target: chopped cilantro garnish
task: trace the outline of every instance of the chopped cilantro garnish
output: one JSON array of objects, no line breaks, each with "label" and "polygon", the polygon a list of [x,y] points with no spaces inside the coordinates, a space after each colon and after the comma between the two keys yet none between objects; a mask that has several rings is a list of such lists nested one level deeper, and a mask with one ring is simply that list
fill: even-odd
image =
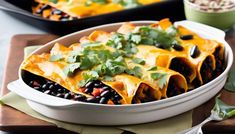
[{"label": "chopped cilantro garnish", "polygon": [[113,77],[111,76],[106,75],[103,77],[103,81],[105,81],[109,82],[114,81]]},{"label": "chopped cilantro garnish", "polygon": [[86,83],[93,80],[97,80],[99,78],[99,74],[95,71],[87,71],[89,72],[85,72],[84,71],[83,76],[84,79],[79,82],[78,85],[79,87],[83,87]]},{"label": "chopped cilantro garnish", "polygon": [[89,6],[93,3],[104,4],[108,3],[108,0],[87,0],[85,4],[87,6]]},{"label": "chopped cilantro garnish", "polygon": [[155,80],[158,80],[158,84],[161,89],[162,87],[163,89],[164,85],[166,85],[167,79],[167,74],[163,73],[151,73],[151,78]]},{"label": "chopped cilantro garnish", "polygon": [[173,27],[171,28],[167,28],[170,30],[166,31],[162,30],[162,29],[150,27],[151,26],[142,26],[137,29],[136,33],[141,35],[141,39],[142,39],[140,43],[143,44],[150,45],[154,45],[158,47],[160,47],[164,49],[169,49],[171,48],[173,44],[178,42],[175,38],[175,36],[177,32]]},{"label": "chopped cilantro garnish", "polygon": [[57,0],[49,0],[49,2],[51,2],[55,4],[59,1]]},{"label": "chopped cilantro garnish", "polygon": [[146,70],[149,71],[153,71],[157,70],[157,66],[153,66],[148,69]]},{"label": "chopped cilantro garnish", "polygon": [[81,61],[80,60],[81,54],[77,51],[71,51],[69,55],[66,60],[68,63],[73,63]]},{"label": "chopped cilantro garnish", "polygon": [[126,72],[127,73],[136,77],[141,78],[143,74],[142,71],[142,69],[140,67],[136,66],[135,67],[131,69],[127,69]]},{"label": "chopped cilantro garnish", "polygon": [[79,69],[80,65],[80,63],[72,63],[74,64],[69,64],[66,66],[65,67],[63,70],[64,74],[67,76],[73,76],[76,70]]},{"label": "chopped cilantro garnish", "polygon": [[133,62],[139,64],[144,65],[145,64],[145,60],[140,58],[133,58]]},{"label": "chopped cilantro garnish", "polygon": [[120,4],[126,8],[131,8],[136,7],[142,5],[137,1],[139,0],[112,0],[113,3],[117,3]]},{"label": "chopped cilantro garnish", "polygon": [[49,61],[53,62],[62,60],[63,58],[64,57],[60,54],[56,54],[58,55],[51,55],[49,59]]},{"label": "chopped cilantro garnish", "polygon": [[138,42],[139,43],[140,42],[138,38],[140,38],[140,36],[138,35],[133,35],[131,34],[125,35],[118,33],[114,33],[116,34],[113,34],[111,38],[107,43],[107,44],[105,45],[110,46],[116,49],[120,50],[124,50],[125,55],[129,57],[130,57],[131,54],[133,54],[137,53],[138,50],[136,46]]}]

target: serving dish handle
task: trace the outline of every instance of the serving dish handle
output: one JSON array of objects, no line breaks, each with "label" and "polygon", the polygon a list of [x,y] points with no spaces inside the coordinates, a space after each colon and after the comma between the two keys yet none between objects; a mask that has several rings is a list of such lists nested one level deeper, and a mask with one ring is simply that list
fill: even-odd
[{"label": "serving dish handle", "polygon": [[215,39],[219,39],[219,41],[224,41],[225,37],[225,32],[219,29],[203,24],[197,23],[192,21],[184,20],[185,21],[181,21],[175,22],[175,25],[181,25],[189,29],[193,29],[192,28],[200,33],[206,34],[204,33],[210,33],[210,38]]},{"label": "serving dish handle", "polygon": [[[79,102],[68,100],[52,96],[48,95],[45,95],[44,93],[32,91],[35,89],[32,89],[21,82],[21,80],[16,80],[12,82],[10,82],[7,86],[7,87],[10,91],[14,92],[18,95],[28,100],[39,103],[45,105],[55,107],[61,107],[68,106],[72,104],[76,104],[79,103]],[[27,90],[27,92],[23,91],[23,89]]]}]

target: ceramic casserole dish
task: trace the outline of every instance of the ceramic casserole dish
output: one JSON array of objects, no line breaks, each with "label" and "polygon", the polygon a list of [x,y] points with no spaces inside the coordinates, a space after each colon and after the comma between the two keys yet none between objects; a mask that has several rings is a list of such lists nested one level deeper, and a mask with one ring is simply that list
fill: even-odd
[{"label": "ceramic casserole dish", "polygon": [[[136,104],[116,105],[112,105],[88,103],[81,102],[68,100],[48,95],[41,93],[30,87],[23,80],[25,73],[19,68],[19,79],[8,84],[8,89],[14,92],[27,100],[27,102],[31,108],[43,115],[57,120],[74,123],[94,125],[126,125],[144,123],[155,121],[168,118],[182,113],[192,109],[202,104],[210,99],[214,96],[221,90],[225,83],[227,78],[228,73],[232,65],[233,61],[233,54],[231,48],[225,40],[225,33],[222,31],[212,27],[194,22],[188,21],[179,21],[174,23],[175,26],[183,26],[200,35],[201,37],[209,39],[213,39],[223,44],[225,49],[225,70],[217,77],[211,81],[191,91],[175,96],[161,100],[144,103]],[[67,46],[76,42],[85,35],[89,35],[92,31],[97,30],[102,30],[110,32],[115,31],[124,23],[112,23],[114,24],[109,24],[95,27],[73,33],[50,42],[44,45],[31,54],[41,54],[44,52],[49,52],[54,44],[58,42]],[[148,25],[156,22],[154,21],[134,21],[133,24],[138,25]]]}]

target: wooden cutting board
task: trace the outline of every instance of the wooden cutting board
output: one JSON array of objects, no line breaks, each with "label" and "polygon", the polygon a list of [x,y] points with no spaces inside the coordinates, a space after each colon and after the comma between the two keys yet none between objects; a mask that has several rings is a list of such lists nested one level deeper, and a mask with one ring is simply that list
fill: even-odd
[{"label": "wooden cutting board", "polygon": [[[3,79],[3,83],[1,91],[1,96],[6,94],[10,91],[6,87],[9,82],[18,79],[18,68],[23,59],[24,53],[24,48],[28,46],[44,44],[58,37],[57,36],[51,35],[17,35],[12,38],[7,58],[7,62],[5,68]],[[46,132],[47,133],[51,132],[54,133],[73,133],[73,132],[58,128],[53,124],[34,118],[12,108],[7,106],[0,106],[0,118],[1,116],[0,125],[0,130],[9,131],[25,132],[40,133]],[[219,122],[211,122],[205,125],[202,129],[207,133],[231,133],[235,132],[235,118],[234,118]],[[211,100],[193,110],[193,126],[199,123],[209,116],[211,110],[214,104],[214,99]],[[227,40],[235,53],[235,35],[231,34],[227,34]],[[225,97],[227,102],[235,102],[235,94],[227,93],[226,91],[222,91]],[[127,133],[129,132],[124,132]]]}]

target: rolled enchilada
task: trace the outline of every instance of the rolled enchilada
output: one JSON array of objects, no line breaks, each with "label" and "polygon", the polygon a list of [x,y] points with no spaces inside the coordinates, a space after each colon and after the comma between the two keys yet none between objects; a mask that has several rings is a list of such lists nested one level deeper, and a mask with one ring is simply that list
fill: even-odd
[{"label": "rolled enchilada", "polygon": [[[132,58],[128,57],[123,58],[117,57],[112,62],[111,58],[105,60],[104,61],[104,56],[115,53],[115,49],[101,44],[86,44],[85,46],[81,46],[79,43],[73,44],[69,47],[66,47],[58,43],[51,49],[50,53],[46,53],[39,55],[32,55],[25,60],[20,68],[35,75],[40,76],[58,84],[76,94],[80,94],[86,96],[88,101],[95,97],[101,96],[100,101],[105,91],[102,87],[96,88],[92,88],[93,92],[87,92],[86,91],[86,87],[87,83],[94,81],[100,81],[104,87],[109,87],[109,91],[119,96],[118,102],[113,98],[109,96],[111,98],[106,98],[105,103],[112,104],[124,104],[141,103],[158,100],[164,98],[171,97],[183,93],[187,91],[187,83],[184,77],[180,74],[174,71],[165,68],[157,67],[156,66],[152,67],[146,65],[134,63]],[[88,65],[82,62],[87,62],[92,59],[87,59],[83,60],[82,58],[93,57],[94,54],[99,57],[97,60],[103,60],[104,64],[97,64],[89,68]],[[102,70],[97,68],[101,67],[100,65],[108,66],[107,72],[99,72]],[[72,60],[78,60],[76,56],[80,56],[80,65]],[[114,75],[108,73],[108,71],[112,71],[115,70]],[[102,55],[103,54],[95,52],[101,51],[102,53],[106,53],[106,55]],[[82,57],[84,53],[86,53],[86,57]],[[108,81],[106,78],[103,77],[108,77]],[[82,82],[86,79],[85,83]],[[95,93],[94,92],[101,92],[99,93]],[[99,56],[103,57],[102,59]],[[88,79],[85,77],[89,77]]]}]

